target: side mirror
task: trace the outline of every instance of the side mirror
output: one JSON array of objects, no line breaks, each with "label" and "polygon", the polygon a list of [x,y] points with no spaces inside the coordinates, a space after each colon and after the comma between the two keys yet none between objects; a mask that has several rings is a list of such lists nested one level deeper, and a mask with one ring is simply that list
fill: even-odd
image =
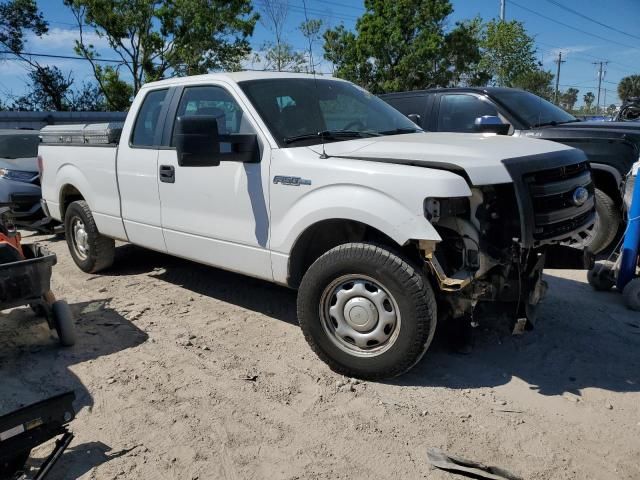
[{"label": "side mirror", "polygon": [[179,166],[218,166],[220,163],[220,141],[218,133],[218,122],[215,116],[204,116],[181,116],[176,118],[174,138],[174,144],[177,150],[178,162]]},{"label": "side mirror", "polygon": [[179,165],[195,167],[202,166],[219,166],[221,161],[232,161],[248,163],[256,163],[260,161],[258,138],[256,134],[219,134],[218,127],[218,117],[205,115],[177,117],[176,121],[174,139],[173,143],[176,147]]},{"label": "side mirror", "polygon": [[486,115],[481,117],[476,118],[474,123],[475,131],[482,133],[494,133],[500,135],[508,135],[511,125],[503,123],[499,117],[495,116]]},{"label": "side mirror", "polygon": [[408,114],[407,117],[409,119],[414,123],[419,126],[422,126],[420,125],[421,121],[421,117],[419,114],[411,113],[413,114]]}]

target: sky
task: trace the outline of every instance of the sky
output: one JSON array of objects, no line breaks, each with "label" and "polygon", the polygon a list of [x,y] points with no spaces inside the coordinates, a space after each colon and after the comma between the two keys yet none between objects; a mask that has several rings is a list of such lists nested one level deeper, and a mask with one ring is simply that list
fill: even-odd
[{"label": "sky", "polygon": [[[561,66],[560,90],[574,87],[580,90],[579,105],[585,92],[591,91],[597,95],[598,67],[593,62],[607,61],[601,92],[601,106],[620,102],[616,93],[616,86],[622,77],[640,72],[640,33],[636,27],[640,14],[640,0],[506,0],[506,20],[516,19],[523,22],[529,34],[535,38],[538,57],[545,69],[557,72],[555,60],[561,51],[564,62]],[[289,10],[285,32],[288,41],[297,49],[306,50],[309,46],[297,28],[305,18],[304,7],[305,3],[308,18],[320,18],[328,26],[344,25],[347,29],[354,29],[357,18],[364,12],[363,0],[288,0]],[[50,26],[49,34],[42,38],[29,37],[26,51],[45,54],[74,55],[73,44],[77,34],[74,18],[60,0],[38,0],[38,5]],[[5,100],[11,96],[18,96],[26,92],[27,72],[22,64],[5,56],[0,61],[0,99]],[[500,8],[500,0],[452,0],[454,12],[448,19],[449,26],[453,27],[455,22],[479,16],[486,20],[498,17]],[[84,60],[38,58],[41,63],[50,63],[72,74],[78,84],[93,79],[88,64]],[[273,36],[260,21],[256,26],[251,42],[253,49],[257,50]],[[114,58],[104,40],[94,36],[92,40],[104,58]],[[323,55],[319,43],[315,53],[316,59]],[[256,10],[260,10],[261,0],[252,0]],[[329,70],[329,65],[322,64],[320,70]]]}]

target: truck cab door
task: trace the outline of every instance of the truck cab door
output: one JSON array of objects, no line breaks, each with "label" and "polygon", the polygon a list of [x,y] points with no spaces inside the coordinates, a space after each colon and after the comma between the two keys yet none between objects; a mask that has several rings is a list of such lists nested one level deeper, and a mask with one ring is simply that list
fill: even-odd
[{"label": "truck cab door", "polygon": [[[168,253],[218,267],[272,280],[271,261],[268,247],[269,235],[269,170],[270,148],[238,96],[226,84],[210,82],[206,84],[179,87],[173,96],[163,143],[167,145],[159,151],[157,175],[160,195],[162,226]],[[257,134],[260,153],[255,162],[226,161],[223,154],[218,166],[182,166],[178,163],[174,130],[176,117],[197,116],[216,117],[219,135]],[[230,152],[230,143],[220,143],[220,153]]]},{"label": "truck cab door", "polygon": [[128,240],[132,243],[152,249],[165,252],[166,248],[161,227],[161,216],[157,168],[159,146],[162,136],[163,124],[172,91],[165,89],[148,90],[145,95],[139,95],[132,107],[131,112],[138,112],[131,128],[124,130],[130,133],[129,138],[122,137],[118,150],[117,165],[117,174],[121,203],[121,213]]}]

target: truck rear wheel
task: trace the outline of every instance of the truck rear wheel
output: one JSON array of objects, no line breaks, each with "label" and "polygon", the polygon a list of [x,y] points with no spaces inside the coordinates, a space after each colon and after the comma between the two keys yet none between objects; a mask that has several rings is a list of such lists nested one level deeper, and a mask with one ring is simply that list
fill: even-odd
[{"label": "truck rear wheel", "polygon": [[361,243],[350,243],[333,248],[316,260],[303,277],[299,290],[297,306],[299,323],[307,341],[316,354],[336,372],[348,376],[371,380],[375,380],[397,376],[407,371],[421,359],[431,342],[435,331],[437,314],[435,297],[430,285],[423,275],[399,256],[383,247]]},{"label": "truck rear wheel", "polygon": [[94,273],[106,269],[113,264],[115,252],[115,241],[100,234],[88,205],[84,200],[71,202],[65,213],[65,223],[66,240],[71,254],[77,266],[86,273]]}]

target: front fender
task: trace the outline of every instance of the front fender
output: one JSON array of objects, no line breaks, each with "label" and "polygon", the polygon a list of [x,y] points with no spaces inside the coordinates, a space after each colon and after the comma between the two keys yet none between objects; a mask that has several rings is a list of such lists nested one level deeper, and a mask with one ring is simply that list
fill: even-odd
[{"label": "front fender", "polygon": [[426,219],[422,210],[422,205],[418,205],[412,210],[395,199],[382,192],[366,186],[349,184],[329,185],[313,190],[292,205],[278,225],[274,225],[271,245],[273,250],[288,254],[299,237],[307,228],[323,220],[344,219],[356,221],[377,229],[401,245],[412,239],[419,239],[440,241],[440,236],[434,228]]}]

